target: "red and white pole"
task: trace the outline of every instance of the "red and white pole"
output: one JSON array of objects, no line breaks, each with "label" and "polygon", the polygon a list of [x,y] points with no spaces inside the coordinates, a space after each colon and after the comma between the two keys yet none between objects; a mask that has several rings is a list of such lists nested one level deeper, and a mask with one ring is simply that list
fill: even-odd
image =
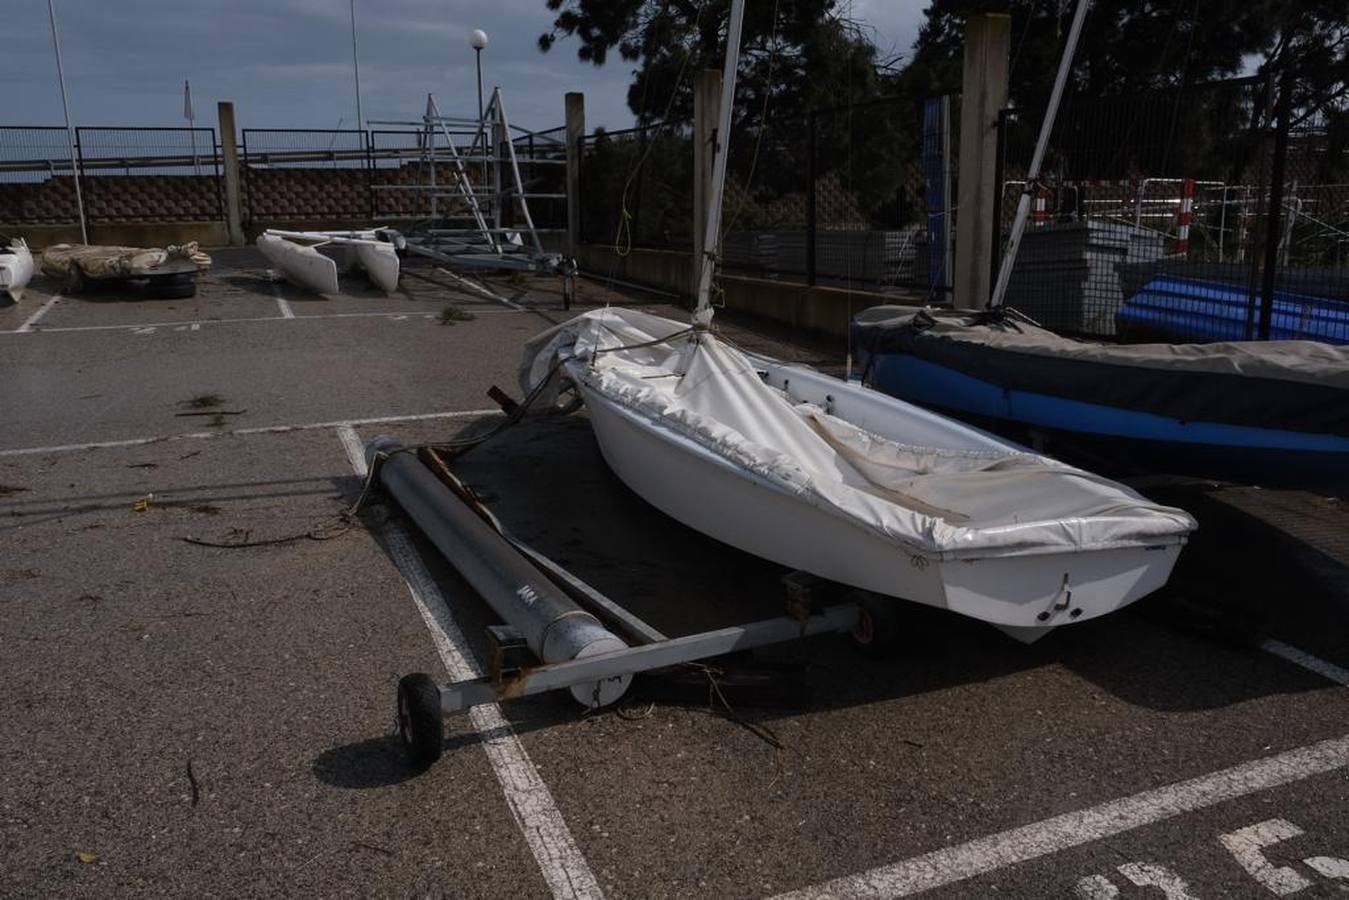
[{"label": "red and white pole", "polygon": [[1043,193],[1044,187],[1037,185],[1033,209],[1033,226],[1040,227],[1046,224],[1047,219],[1046,206],[1046,198]]},{"label": "red and white pole", "polygon": [[1177,221],[1178,231],[1174,254],[1183,257],[1187,256],[1189,247],[1189,238],[1196,184],[1193,178],[1185,178],[1182,184],[1181,203]]}]

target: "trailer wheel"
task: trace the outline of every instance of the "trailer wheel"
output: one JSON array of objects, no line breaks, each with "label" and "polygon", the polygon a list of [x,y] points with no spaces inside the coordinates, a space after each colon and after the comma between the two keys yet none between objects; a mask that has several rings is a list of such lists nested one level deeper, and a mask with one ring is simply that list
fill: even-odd
[{"label": "trailer wheel", "polygon": [[397,720],[400,739],[412,765],[419,770],[428,768],[443,754],[444,728],[439,689],[431,677],[423,673],[414,673],[401,677],[398,687],[398,711]]},{"label": "trailer wheel", "polygon": [[197,291],[195,276],[182,274],[169,275],[152,277],[147,282],[142,295],[148,299],[183,299],[195,296]]},{"label": "trailer wheel", "polygon": [[63,276],[62,292],[66,294],[83,294],[87,288],[87,283],[83,273],[76,261],[71,260]]},{"label": "trailer wheel", "polygon": [[893,654],[899,643],[901,630],[898,604],[895,600],[868,591],[858,590],[853,592],[851,598],[859,606],[859,618],[851,633],[852,642],[863,654],[875,659],[885,658]]}]

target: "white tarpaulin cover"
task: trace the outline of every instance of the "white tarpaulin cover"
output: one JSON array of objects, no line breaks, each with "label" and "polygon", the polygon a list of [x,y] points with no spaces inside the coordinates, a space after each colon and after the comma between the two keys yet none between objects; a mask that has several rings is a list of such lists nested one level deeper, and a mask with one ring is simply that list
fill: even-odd
[{"label": "white tarpaulin cover", "polygon": [[[519,378],[527,393],[570,358],[591,361],[590,387],[648,420],[654,428],[669,429],[783,490],[927,556],[960,557],[1064,552],[1176,542],[1197,526],[1184,511],[1155,505],[1125,487],[952,423],[950,447],[912,446],[892,438],[905,432],[902,423],[888,429],[889,438],[862,429],[813,404],[799,402],[764,382],[750,357],[708,333],[700,334],[695,347],[687,325],[633,310],[609,309],[585,313],[533,338],[525,348]],[[894,401],[895,416],[916,415],[904,402]],[[556,377],[541,399],[548,402],[557,388]],[[612,353],[604,349],[651,344]]]}]

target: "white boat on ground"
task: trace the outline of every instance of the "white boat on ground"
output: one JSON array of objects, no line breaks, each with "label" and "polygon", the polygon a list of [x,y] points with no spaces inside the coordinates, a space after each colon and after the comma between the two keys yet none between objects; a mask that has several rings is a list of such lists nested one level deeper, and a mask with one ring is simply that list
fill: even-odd
[{"label": "white boat on ground", "polygon": [[813,370],[742,352],[707,331],[631,309],[608,309],[586,313],[534,338],[526,349],[520,377],[524,388],[570,380],[584,399],[603,456],[621,480],[654,506],[703,534],[763,558],[868,591],[945,608],[1001,627],[1030,640],[1058,625],[1087,620],[1119,608],[1163,586],[1195,521],[1183,511],[1153,504],[1122,485],[1042,456],[946,417]]},{"label": "white boat on ground", "polygon": [[14,238],[8,246],[0,249],[0,291],[4,291],[13,302],[21,300],[24,290],[34,274],[34,260],[24,238]]},{"label": "white boat on ground", "polygon": [[[1128,488],[892,397],[805,368],[742,352],[711,332],[710,290],[715,253],[708,253],[701,268],[692,325],[625,309],[589,311],[538,336],[526,346],[519,376],[523,388],[550,406],[563,382],[573,383],[587,407],[602,454],[617,476],[655,507],[710,537],[775,562],[872,593],[938,606],[993,624],[1027,641],[1056,626],[1093,619],[1138,599],[1164,585],[1195,522],[1183,511],[1154,504]],[[729,136],[743,0],[733,0],[718,133]],[[727,156],[724,145],[715,148],[704,247],[717,248]],[[1079,4],[1045,124],[1050,125],[1086,8]]]},{"label": "white boat on ground", "polygon": [[294,231],[270,229],[257,239],[256,244],[282,277],[296,285],[320,294],[334,294],[338,293],[337,264],[335,260],[318,252],[317,248],[330,245],[341,246],[353,252],[357,263],[367,274],[373,284],[386,293],[392,293],[397,289],[400,267],[397,251],[402,237],[390,229],[372,229],[360,231]]}]

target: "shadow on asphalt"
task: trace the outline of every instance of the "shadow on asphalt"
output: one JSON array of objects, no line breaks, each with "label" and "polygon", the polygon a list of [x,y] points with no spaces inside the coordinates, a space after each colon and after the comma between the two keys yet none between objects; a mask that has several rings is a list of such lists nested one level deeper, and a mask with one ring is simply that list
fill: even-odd
[{"label": "shadow on asphalt", "polygon": [[[624,486],[604,465],[584,415],[527,419],[455,462],[452,466],[515,534],[668,635],[677,636],[783,614],[783,568],[718,543],[656,511]],[[1221,635],[1208,635],[1173,614],[1174,598],[1160,591],[1148,605],[1061,629],[1026,647],[983,623],[919,604],[902,605],[904,632],[911,636],[890,660],[865,659],[844,636],[827,636],[759,651],[768,658],[788,658],[804,664],[817,710],[858,706],[1012,676],[1040,668],[1062,667],[1110,695],[1140,708],[1165,712],[1189,712],[1225,708],[1265,696],[1323,689],[1324,682]],[[454,614],[472,643],[495,618],[419,536],[415,539],[454,606]],[[577,710],[568,700],[547,695],[510,704],[509,715],[520,732],[576,718]],[[798,712],[745,708],[736,711],[763,723],[790,717]],[[453,739],[456,746],[477,738]]]}]

